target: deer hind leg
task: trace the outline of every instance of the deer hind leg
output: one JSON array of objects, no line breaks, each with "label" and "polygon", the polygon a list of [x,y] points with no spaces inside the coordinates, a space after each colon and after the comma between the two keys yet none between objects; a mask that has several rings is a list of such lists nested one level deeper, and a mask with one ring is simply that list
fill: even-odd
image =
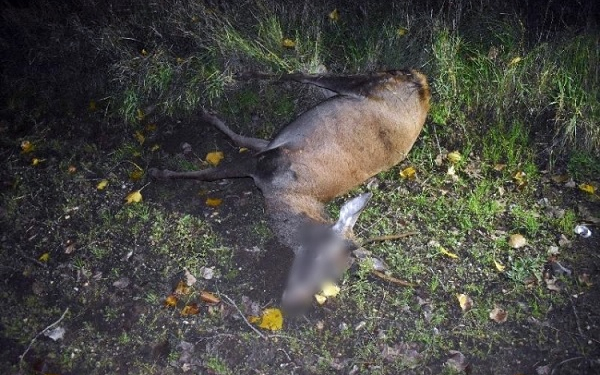
[{"label": "deer hind leg", "polygon": [[201,119],[206,122],[211,124],[229,137],[237,146],[246,148],[260,152],[264,150],[269,143],[269,141],[261,139],[243,136],[238,134],[234,132],[228,127],[224,124],[222,120],[211,114],[204,112]]},{"label": "deer hind leg", "polygon": [[176,179],[195,179],[203,181],[214,181],[223,179],[234,178],[253,177],[256,169],[256,159],[254,157],[247,159],[222,165],[218,167],[205,169],[205,170],[181,172],[173,171],[165,169],[163,171],[156,168],[151,168],[148,172],[151,177],[161,180]]}]

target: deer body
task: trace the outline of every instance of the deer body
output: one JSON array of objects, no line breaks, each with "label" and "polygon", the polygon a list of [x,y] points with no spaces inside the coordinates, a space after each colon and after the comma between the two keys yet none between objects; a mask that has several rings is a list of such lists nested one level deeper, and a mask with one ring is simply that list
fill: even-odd
[{"label": "deer body", "polygon": [[371,195],[364,194],[348,202],[342,207],[339,220],[333,224],[324,212],[324,203],[347,192],[374,175],[395,165],[405,158],[421,131],[428,111],[430,94],[425,76],[415,71],[392,71],[378,73],[340,77],[293,74],[282,78],[316,85],[339,93],[307,111],[281,130],[271,142],[235,134],[214,116],[204,115],[206,119],[233,139],[237,144],[258,151],[253,157],[241,163],[194,172],[150,171],[153,176],[159,178],[193,178],[205,180],[240,177],[251,177],[263,194],[272,226],[280,241],[294,250],[295,258],[283,301],[290,305],[302,304],[313,295],[323,281],[338,277],[344,269],[349,252],[355,246],[351,239],[352,227]]}]

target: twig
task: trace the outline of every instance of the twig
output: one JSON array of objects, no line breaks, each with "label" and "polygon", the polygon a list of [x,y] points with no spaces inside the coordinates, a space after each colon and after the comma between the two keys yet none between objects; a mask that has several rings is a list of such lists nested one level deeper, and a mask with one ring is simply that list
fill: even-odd
[{"label": "twig", "polygon": [[222,294],[222,295],[231,305],[235,307],[238,312],[247,325],[261,337],[261,338],[266,339],[267,337],[252,325],[246,318],[240,309],[237,305],[231,298],[226,295]]},{"label": "twig", "polygon": [[69,311],[69,307],[67,307],[59,319],[54,322],[38,333],[31,341],[26,349],[20,357],[20,365],[21,365],[26,355],[40,335],[41,335],[61,322]]},{"label": "twig", "polygon": [[572,309],[574,314],[577,328],[579,333],[582,337],[586,337],[584,334],[580,324],[580,320],[574,303],[570,295],[569,297],[569,301],[570,299]]},{"label": "twig", "polygon": [[392,276],[387,275],[384,273],[379,271],[373,270],[371,272],[376,276],[377,276],[386,281],[388,281],[398,285],[410,287],[415,287],[416,285],[403,280],[398,279]]},{"label": "twig", "polygon": [[372,237],[366,240],[363,244],[369,244],[367,243],[386,241],[390,240],[394,240],[418,234],[418,232],[414,231],[410,231],[412,232],[407,232],[399,234],[392,235],[388,235]]}]

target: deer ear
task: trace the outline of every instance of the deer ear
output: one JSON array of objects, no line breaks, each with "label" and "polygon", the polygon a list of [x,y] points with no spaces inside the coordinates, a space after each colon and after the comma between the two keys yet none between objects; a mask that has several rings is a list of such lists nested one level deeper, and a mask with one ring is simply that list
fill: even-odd
[{"label": "deer ear", "polygon": [[341,234],[345,234],[350,232],[355,224],[359,216],[372,196],[372,193],[366,193],[354,198],[347,202],[341,207],[340,212],[340,216],[338,220],[334,225],[332,229],[336,232]]}]

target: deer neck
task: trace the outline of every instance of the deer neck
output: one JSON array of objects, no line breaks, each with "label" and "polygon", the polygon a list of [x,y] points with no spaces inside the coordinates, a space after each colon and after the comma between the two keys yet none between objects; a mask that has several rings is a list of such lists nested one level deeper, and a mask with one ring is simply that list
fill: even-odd
[{"label": "deer neck", "polygon": [[302,237],[305,232],[312,227],[326,225],[330,223],[329,219],[325,213],[323,203],[311,197],[292,195],[275,194],[273,195],[265,196],[266,209],[273,229],[280,242],[294,250],[302,243]]}]

